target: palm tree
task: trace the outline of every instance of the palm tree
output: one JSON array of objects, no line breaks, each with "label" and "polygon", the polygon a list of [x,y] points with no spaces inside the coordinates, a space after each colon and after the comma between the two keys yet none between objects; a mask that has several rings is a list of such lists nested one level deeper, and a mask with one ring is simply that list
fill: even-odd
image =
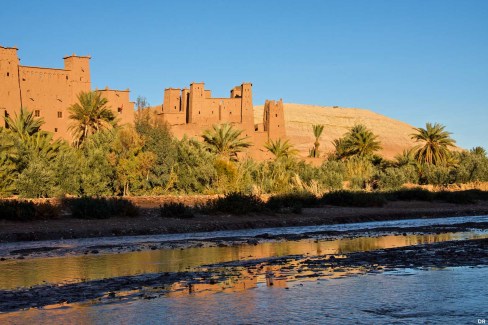
[{"label": "palm tree", "polygon": [[292,157],[298,154],[298,150],[294,148],[292,144],[291,144],[288,139],[283,142],[281,142],[281,138],[275,141],[271,140],[269,140],[264,146],[265,148],[274,155],[276,160],[277,160],[281,158],[287,158]]},{"label": "palm tree", "polygon": [[408,149],[404,149],[401,154],[396,154],[394,158],[395,162],[396,167],[400,167],[408,165],[414,165],[418,162],[415,159],[415,152],[414,148],[410,148]]},{"label": "palm tree", "polygon": [[470,151],[472,154],[484,157],[486,157],[487,153],[485,149],[483,147],[479,146],[472,148]]},{"label": "palm tree", "polygon": [[69,107],[68,110],[70,113],[69,118],[75,122],[69,127],[73,134],[75,146],[80,146],[88,136],[104,129],[109,129],[115,125],[115,116],[107,105],[108,101],[105,97],[104,99],[99,92],[90,91],[88,92],[81,92],[78,96],[78,102]]},{"label": "palm tree", "polygon": [[415,148],[415,159],[420,163],[435,165],[442,164],[446,162],[450,155],[449,147],[455,147],[455,141],[450,137],[451,133],[444,130],[446,126],[436,123],[434,124],[426,123],[426,128],[414,128],[418,132],[411,135],[411,138],[418,142],[423,143]]},{"label": "palm tree", "polygon": [[374,153],[382,148],[377,136],[373,132],[368,129],[363,125],[359,124],[352,127],[345,135],[341,140],[333,142],[336,145],[336,149],[339,148],[341,153],[345,158],[354,157],[360,157],[360,158],[372,156]]},{"label": "palm tree", "polygon": [[319,147],[320,146],[319,139],[323,131],[324,127],[324,125],[312,125],[313,132],[315,139],[314,146],[309,152],[309,156],[318,158],[320,156]]},{"label": "palm tree", "polygon": [[231,160],[237,161],[237,153],[242,152],[246,148],[250,147],[251,143],[247,142],[248,137],[240,137],[243,131],[241,130],[234,129],[232,125],[226,123],[221,125],[213,125],[211,130],[205,130],[202,136],[209,150],[223,157],[229,158]]},{"label": "palm tree", "polygon": [[35,134],[35,133],[39,132],[40,128],[44,123],[44,120],[41,118],[35,118],[33,112],[30,112],[22,106],[18,115],[16,113],[15,119],[8,116],[4,118],[8,128],[22,140],[24,140],[28,137]]}]

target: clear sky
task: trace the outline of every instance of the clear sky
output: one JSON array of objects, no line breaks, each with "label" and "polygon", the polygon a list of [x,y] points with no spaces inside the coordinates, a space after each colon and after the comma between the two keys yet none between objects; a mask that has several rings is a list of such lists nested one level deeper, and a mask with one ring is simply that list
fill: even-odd
[{"label": "clear sky", "polygon": [[191,81],[204,81],[215,97],[227,97],[231,88],[246,80],[253,83],[255,105],[263,103],[265,99],[283,98],[284,102],[366,108],[416,126],[425,126],[426,121],[443,123],[462,147],[488,146],[488,0],[482,0],[395,0],[328,1],[324,0],[167,1],[53,1],[2,0],[0,14],[0,46],[18,46],[22,65],[62,67],[62,57],[69,54],[91,55],[92,87],[131,88],[132,101],[139,95],[145,96],[153,106],[162,102],[164,87],[187,87]]}]

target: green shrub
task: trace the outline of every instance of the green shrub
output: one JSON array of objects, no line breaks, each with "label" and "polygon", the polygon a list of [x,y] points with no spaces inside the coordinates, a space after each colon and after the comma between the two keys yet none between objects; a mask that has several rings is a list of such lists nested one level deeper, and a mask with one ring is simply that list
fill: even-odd
[{"label": "green shrub", "polygon": [[320,168],[319,178],[319,182],[325,189],[330,191],[334,190],[338,190],[342,189],[343,185],[344,178],[345,172],[345,167],[343,162],[330,160],[324,162]]},{"label": "green shrub", "polygon": [[67,206],[70,210],[73,218],[88,219],[104,219],[112,217],[134,217],[138,216],[139,212],[138,208],[131,202],[125,199],[119,198],[102,198],[83,197],[79,198],[68,198],[63,200],[63,205]]},{"label": "green shrub", "polygon": [[301,213],[303,207],[312,207],[318,205],[320,202],[316,196],[305,192],[299,193],[290,193],[271,196],[266,203],[266,207],[270,210],[276,212],[286,212]]},{"label": "green shrub", "polygon": [[385,197],[382,193],[354,192],[350,191],[335,191],[337,192],[326,193],[322,198],[322,202],[326,204],[334,205],[338,206],[357,207],[380,207],[384,205],[387,201]]},{"label": "green shrub", "polygon": [[130,201],[126,199],[120,198],[109,198],[108,201],[110,206],[111,214],[112,216],[123,217],[136,217],[138,216],[140,212],[138,207]]},{"label": "green shrub", "polygon": [[407,177],[402,169],[398,168],[388,167],[384,171],[380,171],[377,176],[377,183],[378,189],[383,190],[393,190],[401,188],[407,181]]},{"label": "green shrub", "polygon": [[199,208],[205,213],[213,213],[217,212],[233,214],[240,215],[250,213],[261,212],[266,209],[266,205],[258,196],[239,193],[230,193],[222,197],[212,200],[208,202]]},{"label": "green shrub", "polygon": [[466,191],[450,192],[444,191],[440,191],[442,192],[437,192],[435,196],[437,200],[444,201],[449,203],[460,204],[471,204],[476,203],[476,194],[471,192]]},{"label": "green shrub", "polygon": [[451,168],[443,166],[427,165],[422,167],[421,172],[422,175],[421,180],[422,183],[429,184],[436,186],[447,186],[448,184],[452,184],[455,180],[455,170]]},{"label": "green shrub", "polygon": [[0,219],[15,221],[25,221],[36,220],[55,219],[60,217],[60,211],[59,207],[48,202],[42,203],[35,203],[27,201],[7,200],[9,201],[0,201]]},{"label": "green shrub", "polygon": [[163,218],[168,218],[187,219],[195,217],[191,208],[181,203],[169,202],[171,203],[166,203],[160,206],[160,216]]},{"label": "green shrub", "polygon": [[415,188],[411,189],[405,189],[389,192],[385,194],[387,199],[393,201],[430,201],[434,200],[435,196],[433,192],[423,189],[419,188]]},{"label": "green shrub", "polygon": [[26,201],[19,201],[13,200],[11,201],[0,201],[0,218],[2,219],[14,221],[24,221],[31,220],[35,219],[36,215],[36,211],[34,203]]}]

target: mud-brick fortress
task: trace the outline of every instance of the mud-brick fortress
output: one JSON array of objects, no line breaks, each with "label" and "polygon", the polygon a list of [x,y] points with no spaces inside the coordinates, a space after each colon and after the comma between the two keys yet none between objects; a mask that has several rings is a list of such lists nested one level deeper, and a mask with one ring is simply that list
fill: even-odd
[{"label": "mud-brick fortress", "polygon": [[262,123],[255,124],[252,97],[252,83],[244,83],[231,89],[229,98],[213,98],[211,91],[205,88],[203,83],[190,83],[190,88],[179,89],[175,88],[165,88],[163,104],[151,108],[158,116],[172,127],[173,132],[177,137],[188,136],[200,136],[204,130],[216,124],[225,123],[230,123],[243,131],[242,135],[248,137],[253,143],[254,147],[262,147],[269,139],[274,140],[285,137],[285,126],[282,100],[278,101],[266,101],[265,103]]},{"label": "mud-brick fortress", "polygon": [[[5,126],[3,116],[16,116],[21,106],[34,112],[34,116],[43,118],[46,123],[42,126],[43,130],[53,132],[56,138],[71,139],[69,128],[70,122],[68,108],[78,101],[77,96],[82,92],[91,91],[90,68],[90,57],[72,55],[64,58],[64,69],[22,66],[17,54],[18,48],[0,47],[0,126]],[[129,101],[129,90],[113,90],[107,88],[99,91],[108,101],[108,105],[119,119],[120,123],[133,123],[134,117],[134,103]]]},{"label": "mud-brick fortress", "polygon": [[[45,122],[41,129],[55,133],[56,138],[72,139],[69,130],[70,122],[68,108],[78,101],[77,96],[82,92],[91,91],[90,66],[90,57],[73,55],[64,57],[64,69],[21,66],[16,47],[0,47],[0,126],[7,127],[2,117],[17,114],[21,106],[34,112],[34,116],[43,118]],[[230,123],[243,131],[242,135],[248,137],[253,143],[254,152],[263,150],[262,146],[270,139],[275,140],[286,136],[282,101],[265,101],[262,123],[255,123],[252,96],[252,83],[244,83],[231,89],[229,98],[213,98],[210,90],[205,89],[204,83],[192,83],[189,88],[179,89],[171,88],[165,89],[162,105],[149,108],[155,116],[169,124],[174,135],[181,138],[185,135],[199,138],[204,130],[221,123]],[[129,100],[129,90],[113,90],[107,88],[103,90],[95,90],[108,100],[108,104],[122,124],[134,122],[134,103]]]}]

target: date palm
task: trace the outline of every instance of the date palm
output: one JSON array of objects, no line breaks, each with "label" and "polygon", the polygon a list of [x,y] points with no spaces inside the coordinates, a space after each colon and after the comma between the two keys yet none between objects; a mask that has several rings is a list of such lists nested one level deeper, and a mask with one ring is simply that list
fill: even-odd
[{"label": "date palm", "polygon": [[336,147],[336,152],[339,152],[342,157],[340,158],[345,158],[358,157],[360,158],[373,156],[374,153],[382,148],[377,136],[370,130],[365,126],[360,124],[354,126],[347,132],[343,138],[333,142]]},{"label": "date palm", "polygon": [[312,125],[313,132],[315,139],[314,146],[311,150],[310,148],[309,156],[312,157],[319,157],[320,155],[319,148],[320,144],[319,139],[323,131],[324,127],[324,125]]},{"label": "date palm", "polygon": [[35,118],[33,112],[29,112],[26,108],[22,107],[21,108],[18,115],[16,114],[15,118],[8,116],[4,118],[7,126],[10,131],[14,134],[18,136],[21,140],[25,140],[28,137],[33,135],[39,131],[44,122],[43,118]]},{"label": "date palm", "polygon": [[434,124],[426,123],[426,128],[415,128],[416,133],[411,134],[411,138],[421,144],[415,148],[415,159],[420,163],[434,165],[445,164],[450,156],[450,152],[449,148],[455,146],[455,141],[450,136],[452,133],[445,131],[445,126],[437,123]]},{"label": "date palm", "polygon": [[291,143],[290,144],[288,139],[282,142],[280,137],[280,139],[276,140],[277,141],[269,140],[264,146],[265,148],[274,155],[276,160],[280,159],[281,158],[287,158],[295,156],[298,154],[298,150],[295,149]]},{"label": "date palm", "polygon": [[241,137],[242,130],[235,129],[232,125],[226,123],[219,125],[213,125],[211,130],[205,130],[202,136],[209,150],[220,156],[227,158],[231,160],[237,161],[237,154],[247,148],[251,146],[251,143],[247,141],[248,137]]},{"label": "date palm", "polygon": [[472,148],[470,151],[472,154],[484,157],[486,157],[487,153],[485,149],[483,147],[479,146]]},{"label": "date palm", "polygon": [[106,98],[102,97],[100,93],[93,91],[88,92],[81,92],[78,96],[78,102],[69,107],[68,110],[70,114],[69,118],[73,120],[72,125],[68,128],[71,130],[74,140],[75,146],[80,146],[87,137],[102,130],[112,128],[115,124],[115,115],[107,105],[108,101]]}]

